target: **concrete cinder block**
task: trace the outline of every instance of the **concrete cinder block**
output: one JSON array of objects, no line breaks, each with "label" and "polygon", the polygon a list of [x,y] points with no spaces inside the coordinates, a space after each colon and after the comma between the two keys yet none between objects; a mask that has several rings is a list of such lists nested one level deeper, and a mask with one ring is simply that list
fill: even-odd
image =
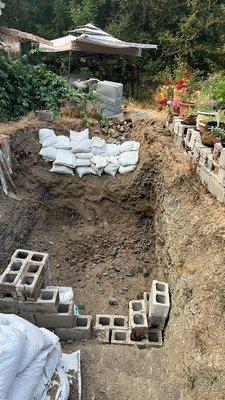
[{"label": "concrete cinder block", "polygon": [[111,340],[111,344],[118,345],[128,345],[129,337],[129,330],[127,329],[113,329],[112,332]]},{"label": "concrete cinder block", "polygon": [[134,300],[129,302],[129,314],[134,314],[138,312],[145,313],[147,313],[146,306],[146,302],[143,300]]},{"label": "concrete cinder block", "polygon": [[74,319],[74,323],[73,327],[69,328],[59,328],[55,330],[56,335],[62,340],[71,340],[75,341],[90,340],[92,337],[92,326],[91,324],[92,320],[92,316],[88,315],[79,315],[81,316],[76,316]]},{"label": "concrete cinder block", "polygon": [[147,337],[148,329],[148,323],[146,311],[144,312],[135,312],[130,313],[129,318],[129,327],[132,333],[134,339],[135,338],[143,338]]},{"label": "concrete cinder block", "polygon": [[20,317],[28,321],[29,322],[30,322],[35,325],[36,325],[36,322],[35,315],[31,313],[22,313],[24,314],[19,314]]},{"label": "concrete cinder block", "polygon": [[225,190],[223,186],[210,174],[207,184],[209,192],[213,194],[217,199],[219,201],[222,203],[224,203],[225,199]]},{"label": "concrete cinder block", "polygon": [[128,327],[128,317],[124,316],[116,315],[96,315],[96,321],[94,329],[97,332],[106,329],[106,330],[110,330],[114,328],[123,328],[123,329]]},{"label": "concrete cinder block", "polygon": [[47,267],[46,264],[41,262],[27,261],[26,265],[20,278],[17,283],[16,287],[17,295],[20,300],[36,301],[36,300],[39,295],[41,289],[44,284]]},{"label": "concrete cinder block", "polygon": [[218,159],[218,163],[220,167],[225,169],[225,148],[222,148],[221,151],[220,155]]},{"label": "concrete cinder block", "polygon": [[163,344],[162,333],[160,330],[156,329],[150,329],[148,333],[148,337],[146,341],[146,346],[147,348],[152,347],[162,347]]},{"label": "concrete cinder block", "polygon": [[154,280],[152,283],[150,298],[149,309],[149,315],[152,316],[157,316],[167,318],[169,311],[170,307],[169,288],[167,283]]},{"label": "concrete cinder block", "polygon": [[32,301],[19,301],[19,307],[20,313],[24,313],[45,314],[53,314],[57,313],[58,308],[59,304],[59,291],[56,289],[52,290],[42,289],[40,295],[37,300],[37,301],[30,302]]},{"label": "concrete cinder block", "polygon": [[221,143],[215,143],[213,150],[213,158],[216,162],[218,160],[221,154],[222,148],[223,150]]},{"label": "concrete cinder block", "polygon": [[64,304],[60,303],[58,307],[58,312],[54,314],[35,314],[35,318],[36,320],[37,326],[42,327],[54,329],[55,328],[72,328],[74,325],[74,315],[73,311],[74,303],[66,304]]},{"label": "concrete cinder block", "polygon": [[148,325],[150,329],[157,329],[162,331],[164,328],[166,322],[166,318],[165,317],[157,316],[153,316],[149,315],[148,321]]},{"label": "concrete cinder block", "polygon": [[217,178],[219,183],[224,187],[225,187],[225,169],[219,168],[218,173],[218,174]]},{"label": "concrete cinder block", "polygon": [[147,314],[148,316],[149,305],[149,301],[150,293],[146,292],[143,292],[143,300],[145,301],[145,305]]},{"label": "concrete cinder block", "polygon": [[0,277],[0,293],[5,294],[12,295],[13,299],[17,299],[17,292],[16,287],[19,280],[25,268],[26,264],[20,260],[12,260],[9,264],[8,266]]},{"label": "concrete cinder block", "polygon": [[0,311],[1,313],[12,314],[19,314],[19,309],[18,302],[16,299],[15,300],[11,294],[3,293],[0,296]]},{"label": "concrete cinder block", "polygon": [[12,256],[11,260],[15,260],[14,259],[22,261],[27,261],[25,262],[32,261],[38,263],[48,264],[49,260],[49,256],[48,253],[44,253],[38,252],[22,249],[17,249]]}]

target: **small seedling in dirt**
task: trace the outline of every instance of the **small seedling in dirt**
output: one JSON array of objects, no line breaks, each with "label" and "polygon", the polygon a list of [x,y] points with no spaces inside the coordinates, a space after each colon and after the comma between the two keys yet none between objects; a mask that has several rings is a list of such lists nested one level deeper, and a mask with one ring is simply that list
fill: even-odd
[{"label": "small seedling in dirt", "polygon": [[187,374],[188,383],[189,383],[191,389],[193,390],[195,387],[197,380],[197,378],[193,371],[191,371],[189,370]]},{"label": "small seedling in dirt", "polygon": [[210,385],[212,385],[218,381],[218,377],[217,373],[213,372],[208,372],[206,376],[207,380],[209,381]]}]

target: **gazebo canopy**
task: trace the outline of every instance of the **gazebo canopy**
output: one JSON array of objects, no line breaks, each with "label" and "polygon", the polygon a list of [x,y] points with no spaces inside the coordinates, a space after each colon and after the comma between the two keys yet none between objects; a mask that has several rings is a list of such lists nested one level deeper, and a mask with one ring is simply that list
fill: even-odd
[{"label": "gazebo canopy", "polygon": [[125,42],[118,39],[112,36],[106,32],[98,28],[91,24],[86,24],[88,25],[78,27],[78,28],[70,32],[76,35],[70,35],[56,39],[51,41],[52,47],[44,44],[40,44],[40,49],[44,52],[65,52],[65,51],[81,53],[92,54],[103,54],[123,56],[131,56],[140,57],[142,49],[157,49],[157,45],[148,44],[144,44]]}]

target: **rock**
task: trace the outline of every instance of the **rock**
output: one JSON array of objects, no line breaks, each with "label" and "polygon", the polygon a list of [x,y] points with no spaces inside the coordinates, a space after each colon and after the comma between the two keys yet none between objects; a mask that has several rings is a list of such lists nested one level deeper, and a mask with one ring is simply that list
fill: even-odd
[{"label": "rock", "polygon": [[38,110],[35,112],[38,119],[44,121],[48,122],[52,122],[54,118],[54,113],[52,111],[48,110]]},{"label": "rock", "polygon": [[110,298],[109,303],[109,305],[114,306],[118,306],[119,305],[119,301],[115,298]]},{"label": "rock", "polygon": [[119,272],[121,271],[121,268],[117,266],[115,266],[114,269],[114,271],[118,273]]},{"label": "rock", "polygon": [[136,273],[138,272],[136,268],[134,267],[132,268],[128,271],[127,276],[133,277],[138,274]]}]

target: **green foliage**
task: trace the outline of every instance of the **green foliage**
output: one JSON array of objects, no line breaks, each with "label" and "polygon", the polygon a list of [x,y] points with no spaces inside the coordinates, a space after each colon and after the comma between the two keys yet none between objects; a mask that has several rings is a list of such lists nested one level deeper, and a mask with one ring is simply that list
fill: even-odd
[{"label": "green foliage", "polygon": [[225,104],[225,75],[222,75],[217,81],[215,85],[215,97],[218,104]]},{"label": "green foliage", "polygon": [[33,66],[27,63],[26,59],[18,60],[13,60],[3,55],[0,55],[0,121],[5,121],[25,115],[32,110],[41,109],[48,109],[57,112],[64,101],[68,100],[74,103],[85,118],[86,113],[86,105],[88,101],[90,102],[94,101],[93,93],[89,94],[77,91],[69,87],[65,80],[47,69],[46,65],[41,65]]}]

